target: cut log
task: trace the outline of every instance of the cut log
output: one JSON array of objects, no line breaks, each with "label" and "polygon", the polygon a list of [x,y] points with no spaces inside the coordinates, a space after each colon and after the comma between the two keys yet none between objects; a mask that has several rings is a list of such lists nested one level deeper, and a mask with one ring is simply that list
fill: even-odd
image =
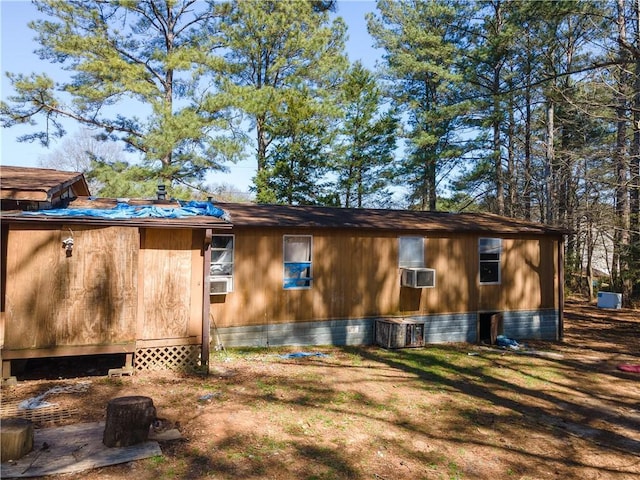
[{"label": "cut log", "polygon": [[16,460],[21,458],[33,449],[33,425],[30,420],[18,418],[11,418],[1,420],[0,437],[0,452],[1,462],[12,460]]},{"label": "cut log", "polygon": [[146,441],[148,438],[150,425],[156,416],[156,411],[151,398],[142,396],[130,396],[115,398],[108,402],[105,428],[103,436],[103,444],[108,447],[125,447]]}]

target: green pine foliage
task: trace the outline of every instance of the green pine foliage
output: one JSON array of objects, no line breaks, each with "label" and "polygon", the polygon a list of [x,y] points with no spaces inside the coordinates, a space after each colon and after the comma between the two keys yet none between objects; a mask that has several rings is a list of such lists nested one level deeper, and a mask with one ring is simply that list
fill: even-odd
[{"label": "green pine foliage", "polygon": [[404,156],[400,160],[395,177],[399,183],[408,187],[410,205],[423,209],[436,210],[439,186],[444,179],[443,174],[451,170],[469,148],[465,137],[464,114],[468,107],[463,94],[465,90],[459,66],[464,47],[462,30],[454,27],[469,11],[465,5],[447,1],[433,2],[393,1],[381,0],[377,3],[379,14],[368,16],[368,28],[378,47],[384,48],[385,74],[389,96],[393,99],[395,107],[404,119],[406,147]]},{"label": "green pine foliage", "polygon": [[[34,125],[34,131],[22,139],[28,141],[38,140],[46,145],[51,138],[64,135],[63,120],[70,119],[102,131],[102,137],[123,142],[129,150],[141,155],[145,178],[155,178],[167,181],[201,179],[208,170],[221,168],[224,161],[237,159],[243,148],[236,137],[231,142],[224,128],[228,125],[223,102],[214,100],[207,87],[216,71],[218,49],[210,43],[211,33],[216,31],[227,5],[189,0],[159,2],[80,0],[38,0],[34,2],[45,19],[31,22],[30,26],[38,35],[39,55],[43,60],[56,64],[69,73],[57,84],[45,74],[7,74],[16,93],[0,104],[0,117],[3,127],[27,122]],[[118,105],[136,106],[136,115],[122,116]]]},{"label": "green pine foliage", "polygon": [[361,208],[367,206],[383,207],[388,205],[392,194],[389,189],[393,174],[396,139],[399,129],[399,122],[393,110],[385,110],[385,99],[376,77],[359,62],[355,62],[349,71],[342,87],[342,104],[344,115],[340,129],[340,144],[336,145],[334,173],[337,177],[336,188],[343,206]]},{"label": "green pine foliage", "polygon": [[331,165],[332,152],[335,144],[336,118],[334,109],[321,99],[313,98],[314,92],[305,88],[288,92],[284,115],[274,118],[268,129],[273,139],[270,152],[265,161],[265,167],[258,172],[256,179],[256,200],[261,203],[293,204],[304,205],[335,203],[331,199],[332,191],[326,177]]},{"label": "green pine foliage", "polygon": [[[261,201],[290,197],[286,195],[273,197],[265,183],[273,175],[283,175],[282,158],[284,145],[288,143],[305,150],[301,136],[287,126],[308,122],[320,102],[325,110],[331,110],[336,89],[347,63],[344,51],[345,25],[339,17],[331,21],[325,3],[311,2],[304,0],[278,1],[272,0],[231,1],[231,11],[221,26],[221,41],[226,47],[226,72],[219,80],[219,88],[229,103],[249,121],[254,130],[258,171],[255,183],[257,198]],[[329,112],[315,117],[317,122],[338,114]],[[326,123],[315,126],[318,132],[330,126]],[[278,159],[269,157],[277,152]],[[310,102],[308,106],[302,104],[306,101]],[[314,149],[310,144],[306,149]],[[306,161],[300,158],[300,164]]]}]

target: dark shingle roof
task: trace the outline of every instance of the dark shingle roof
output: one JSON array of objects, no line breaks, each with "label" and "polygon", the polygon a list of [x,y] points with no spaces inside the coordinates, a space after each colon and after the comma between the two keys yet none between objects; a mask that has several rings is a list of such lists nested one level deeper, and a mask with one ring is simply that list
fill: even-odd
[{"label": "dark shingle roof", "polygon": [[50,201],[56,194],[73,185],[76,196],[89,195],[89,189],[82,173],[64,171],[49,169],[9,166],[1,166],[0,171],[0,198],[4,199],[30,201]]},{"label": "dark shingle roof", "polygon": [[537,223],[485,213],[459,213],[377,209],[355,209],[309,206],[262,205],[239,203],[227,203],[219,202],[215,204],[229,213],[231,224],[240,227],[302,227],[385,230],[392,231],[467,232],[488,232],[504,234],[526,233],[531,234],[564,234],[564,230]]},{"label": "dark shingle roof", "polygon": [[[224,210],[230,216],[229,221],[215,217],[203,216],[177,219],[153,218],[114,220],[85,217],[26,217],[18,213],[3,213],[3,220],[15,222],[79,223],[105,225],[121,225],[164,228],[218,228],[227,229],[231,227],[283,228],[358,229],[403,232],[514,234],[557,235],[568,233],[562,229],[528,221],[484,213],[458,213],[379,209],[356,209],[313,206],[297,206],[215,202],[215,206]],[[95,208],[110,209],[116,206],[118,200],[103,198],[97,199],[80,197],[70,203],[69,208]],[[161,207],[176,207],[178,203],[167,201],[141,200],[133,199],[126,202],[132,205],[146,205],[151,204]]]}]

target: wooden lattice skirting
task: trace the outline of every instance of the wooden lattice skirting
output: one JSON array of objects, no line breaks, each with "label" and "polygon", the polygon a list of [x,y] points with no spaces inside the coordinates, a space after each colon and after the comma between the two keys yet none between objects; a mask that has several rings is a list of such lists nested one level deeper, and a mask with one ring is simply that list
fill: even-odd
[{"label": "wooden lattice skirting", "polygon": [[201,345],[172,345],[174,346],[150,347],[136,349],[134,359],[134,368],[139,371],[146,370],[177,370],[190,371],[198,368],[201,364]]}]

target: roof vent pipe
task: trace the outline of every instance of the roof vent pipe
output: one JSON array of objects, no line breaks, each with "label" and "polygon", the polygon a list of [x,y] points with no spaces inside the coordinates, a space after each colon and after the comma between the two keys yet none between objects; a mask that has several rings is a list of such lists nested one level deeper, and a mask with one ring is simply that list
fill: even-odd
[{"label": "roof vent pipe", "polygon": [[157,199],[160,200],[165,200],[166,198],[166,186],[163,184],[158,184],[158,189],[156,193],[157,195]]}]

